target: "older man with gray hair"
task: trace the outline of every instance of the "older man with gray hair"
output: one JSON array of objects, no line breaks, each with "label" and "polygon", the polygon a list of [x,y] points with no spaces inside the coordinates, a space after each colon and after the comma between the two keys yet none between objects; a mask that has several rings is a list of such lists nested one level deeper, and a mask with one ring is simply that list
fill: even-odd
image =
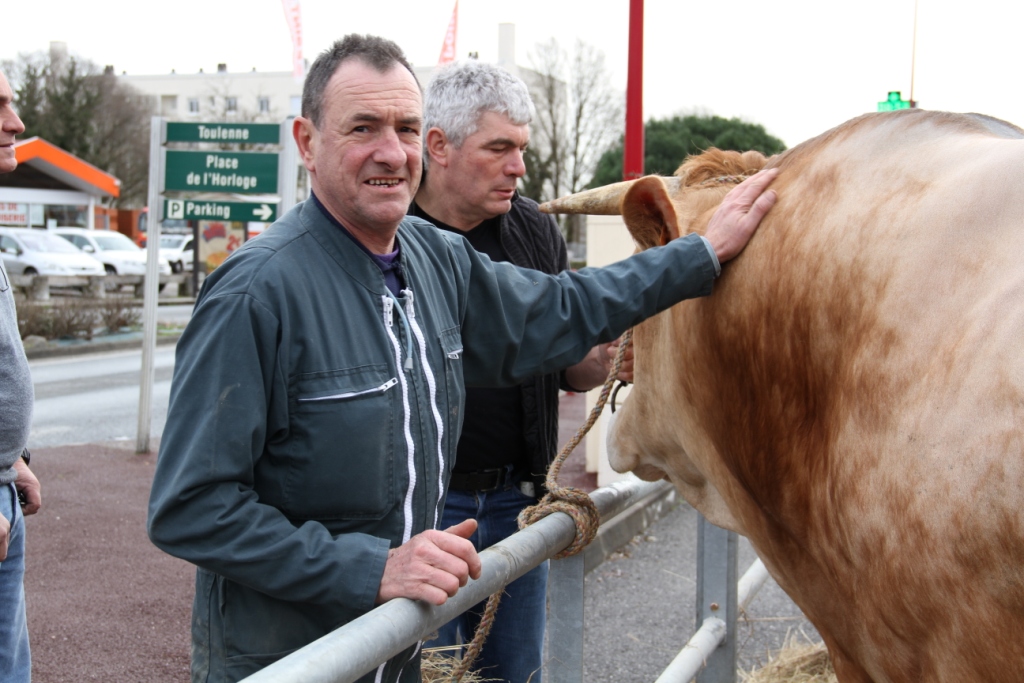
[{"label": "older man with gray hair", "polygon": [[[428,171],[409,213],[430,221],[441,229],[463,235],[476,250],[496,260],[555,274],[568,268],[566,244],[553,218],[540,212],[536,202],[517,194],[517,182],[525,173],[523,154],[529,142],[533,105],[525,83],[499,67],[473,60],[444,69],[429,85],[424,102],[424,164]],[[474,517],[480,525],[471,539],[478,550],[488,547],[517,531],[517,516],[523,508],[536,504],[547,469],[557,450],[559,389],[585,391],[603,383],[618,346],[614,343],[595,347],[583,361],[559,373],[538,376],[519,386],[504,388],[468,387],[463,429],[443,514],[443,527]],[[476,668],[490,680],[539,683],[545,621],[545,601],[548,566],[546,562],[509,585]],[[460,632],[464,642],[472,638],[484,608],[483,602],[440,629],[438,638],[426,646],[456,645]],[[622,378],[631,379],[631,359]]]}]

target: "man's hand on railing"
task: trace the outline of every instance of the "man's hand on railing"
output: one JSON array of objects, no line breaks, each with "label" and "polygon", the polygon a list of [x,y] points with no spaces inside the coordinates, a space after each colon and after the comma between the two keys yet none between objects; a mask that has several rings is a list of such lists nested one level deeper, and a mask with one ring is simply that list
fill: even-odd
[{"label": "man's hand on railing", "polygon": [[472,543],[468,540],[478,528],[476,520],[469,519],[446,530],[428,530],[413,537],[405,544],[389,551],[376,602],[380,604],[397,597],[403,597],[420,600],[436,605],[441,605],[467,583],[469,578],[479,579],[481,571],[481,561]]}]

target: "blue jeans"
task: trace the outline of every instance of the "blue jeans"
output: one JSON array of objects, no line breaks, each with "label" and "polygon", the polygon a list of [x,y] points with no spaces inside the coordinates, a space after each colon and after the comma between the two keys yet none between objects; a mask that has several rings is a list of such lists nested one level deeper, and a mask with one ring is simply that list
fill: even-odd
[{"label": "blue jeans", "polygon": [[[473,667],[484,679],[495,679],[509,683],[540,683],[546,613],[546,597],[548,566],[547,561],[506,586],[490,635]],[[475,518],[480,526],[471,539],[478,551],[488,547],[518,531],[516,519],[522,509],[537,502],[520,492],[517,482],[503,490],[488,492],[449,491],[442,517],[442,530],[469,518]],[[463,643],[468,644],[473,637],[486,603],[482,602],[440,628],[438,638],[425,643],[425,647],[449,646],[458,644],[457,633],[461,633]]]},{"label": "blue jeans", "polygon": [[14,483],[0,486],[0,513],[9,521],[11,526],[7,558],[0,563],[0,639],[0,681],[7,683],[29,683],[31,679],[31,664],[23,582],[24,572],[25,526]]}]

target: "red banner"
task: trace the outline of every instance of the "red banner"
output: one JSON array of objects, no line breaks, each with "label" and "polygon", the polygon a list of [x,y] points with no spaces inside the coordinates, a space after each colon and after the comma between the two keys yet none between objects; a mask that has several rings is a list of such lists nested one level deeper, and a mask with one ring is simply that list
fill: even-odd
[{"label": "red banner", "polygon": [[458,0],[456,0],[450,22],[445,36],[438,63],[438,67],[453,62],[456,57],[457,20],[458,14]]},{"label": "red banner", "polygon": [[300,80],[304,78],[304,62],[302,54],[302,38],[300,4],[300,0],[282,0],[282,3],[292,42],[292,48],[293,76]]}]

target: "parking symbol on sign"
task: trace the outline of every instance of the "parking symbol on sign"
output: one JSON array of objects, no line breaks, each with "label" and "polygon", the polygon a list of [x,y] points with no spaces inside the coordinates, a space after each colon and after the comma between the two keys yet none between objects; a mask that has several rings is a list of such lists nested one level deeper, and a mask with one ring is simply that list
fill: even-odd
[{"label": "parking symbol on sign", "polygon": [[183,219],[185,211],[185,204],[184,200],[167,200],[167,219]]}]

